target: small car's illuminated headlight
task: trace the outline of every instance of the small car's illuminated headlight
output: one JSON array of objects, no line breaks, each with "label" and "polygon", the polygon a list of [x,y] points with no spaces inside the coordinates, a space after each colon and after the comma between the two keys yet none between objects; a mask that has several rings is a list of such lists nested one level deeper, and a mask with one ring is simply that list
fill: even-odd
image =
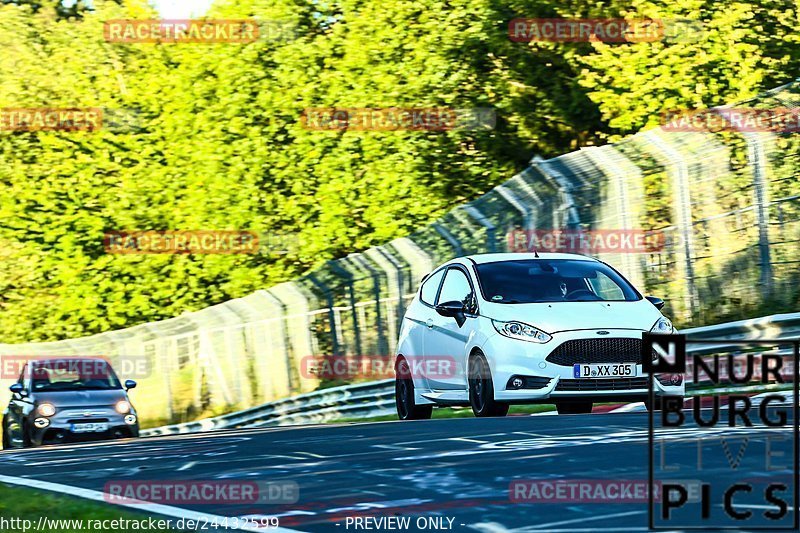
[{"label": "small car's illuminated headlight", "polygon": [[43,403],[38,406],[37,411],[41,416],[45,417],[49,417],[53,416],[56,412],[56,408],[51,404],[47,403]]},{"label": "small car's illuminated headlight", "polygon": [[42,429],[48,427],[50,424],[50,420],[47,418],[37,418],[34,420],[34,424],[37,428]]},{"label": "small car's illuminated headlight", "polygon": [[124,417],[124,419],[125,423],[129,425],[133,425],[135,424],[137,419],[135,415],[129,414]]},{"label": "small car's illuminated headlight", "polygon": [[117,402],[115,406],[115,409],[118,413],[123,414],[130,412],[131,407],[129,403],[124,400],[120,400],[122,401]]},{"label": "small car's illuminated headlight", "polygon": [[654,325],[651,329],[651,333],[670,334],[675,332],[674,328],[671,322],[668,318],[662,316]]},{"label": "small car's illuminated headlight", "polygon": [[492,320],[492,324],[499,333],[510,338],[538,343],[545,343],[551,340],[552,336],[530,325],[521,322],[513,321],[507,322]]}]

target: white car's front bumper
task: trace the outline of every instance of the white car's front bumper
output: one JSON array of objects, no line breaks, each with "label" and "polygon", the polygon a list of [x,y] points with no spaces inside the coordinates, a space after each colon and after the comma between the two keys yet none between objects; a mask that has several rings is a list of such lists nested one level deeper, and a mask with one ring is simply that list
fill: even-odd
[{"label": "white car's front bumper", "polygon": [[[573,363],[618,363],[631,362],[630,356],[614,360],[613,345],[624,345],[629,349],[641,340],[643,330],[609,329],[605,330],[578,330],[556,333],[548,343],[540,344],[512,339],[499,334],[490,336],[482,347],[491,367],[496,400],[523,403],[556,399],[594,399],[603,400],[643,398],[648,394],[648,376],[643,373],[641,364],[636,364],[636,375],[632,377],[598,378],[574,378]],[[582,341],[580,351],[568,350],[576,355],[576,359],[561,357],[556,364],[550,356],[556,348],[570,341]],[[665,385],[658,379],[654,379],[654,392],[658,395],[684,395],[684,384],[674,385],[667,380]],[[524,384],[522,388],[512,388],[508,382],[514,377],[522,377]],[[619,343],[616,339],[628,339]],[[598,331],[608,332],[600,335]]]}]

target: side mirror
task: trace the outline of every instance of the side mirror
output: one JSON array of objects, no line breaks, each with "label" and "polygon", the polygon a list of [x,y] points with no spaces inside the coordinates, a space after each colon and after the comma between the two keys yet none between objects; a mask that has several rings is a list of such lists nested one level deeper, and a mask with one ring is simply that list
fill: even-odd
[{"label": "side mirror", "polygon": [[435,308],[436,312],[442,316],[455,318],[460,328],[466,320],[465,311],[465,307],[463,303],[459,301],[449,301],[438,304]]},{"label": "side mirror", "polygon": [[133,380],[126,380],[124,385],[126,390],[126,391],[137,387],[137,382]]},{"label": "side mirror", "polygon": [[646,296],[645,298],[659,310],[663,308],[665,304],[664,300],[660,298],[652,296]]},{"label": "side mirror", "polygon": [[13,383],[9,388],[10,391],[15,394],[19,394],[22,395],[24,391],[24,388],[22,384],[18,383]]}]

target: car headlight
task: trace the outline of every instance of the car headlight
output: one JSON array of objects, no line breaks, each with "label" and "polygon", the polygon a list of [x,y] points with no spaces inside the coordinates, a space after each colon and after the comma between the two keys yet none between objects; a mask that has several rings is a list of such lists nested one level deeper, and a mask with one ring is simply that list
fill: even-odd
[{"label": "car headlight", "polygon": [[543,331],[536,328],[528,324],[516,321],[510,321],[506,322],[502,321],[492,320],[492,323],[497,332],[507,337],[520,340],[538,343],[545,343],[551,340],[551,336]]},{"label": "car headlight", "polygon": [[40,415],[45,417],[49,417],[53,416],[56,412],[56,408],[52,404],[48,403],[43,403],[38,406],[37,411]]},{"label": "car headlight", "polygon": [[674,328],[671,322],[668,318],[661,316],[663,317],[659,318],[651,329],[651,333],[670,334],[674,333]]},{"label": "car headlight", "polygon": [[117,402],[115,406],[115,410],[119,413],[121,414],[125,414],[129,412],[131,408],[129,402],[122,400],[118,402]]}]

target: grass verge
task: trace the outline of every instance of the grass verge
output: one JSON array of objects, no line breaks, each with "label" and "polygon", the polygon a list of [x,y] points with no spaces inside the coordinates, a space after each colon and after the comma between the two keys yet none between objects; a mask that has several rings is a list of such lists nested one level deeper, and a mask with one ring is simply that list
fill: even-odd
[{"label": "grass verge", "polygon": [[[31,489],[24,487],[0,484],[0,531],[12,533],[35,530],[41,517],[47,520],[40,529],[36,529],[37,533],[77,533],[113,531],[147,531],[142,525],[147,523],[148,519],[158,522],[160,520],[166,521],[167,517],[154,517],[106,504],[80,498]],[[149,531],[179,531],[176,529],[151,527]],[[178,519],[172,519],[174,524]],[[111,522],[118,519],[116,524]]]}]

